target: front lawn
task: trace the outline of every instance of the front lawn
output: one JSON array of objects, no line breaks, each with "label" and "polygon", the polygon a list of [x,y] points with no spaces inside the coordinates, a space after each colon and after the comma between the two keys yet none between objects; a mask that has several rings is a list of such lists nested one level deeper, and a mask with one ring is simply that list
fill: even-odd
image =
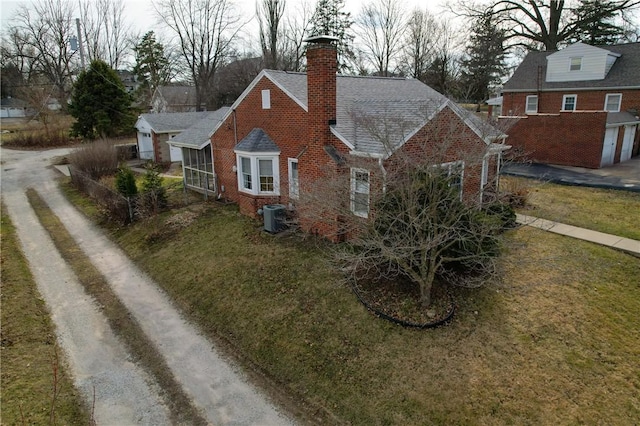
[{"label": "front lawn", "polygon": [[524,209],[519,210],[520,213],[620,236],[633,239],[640,240],[640,193],[625,191],[561,185],[529,179],[508,176],[500,179],[517,186],[526,186],[530,188],[528,203]]},{"label": "front lawn", "polygon": [[54,327],[47,308],[38,291],[20,247],[14,228],[2,205],[1,234],[2,245],[1,258],[1,319],[2,327],[1,346],[2,370],[1,377],[2,399],[1,410],[3,424],[90,424],[90,412],[84,407],[81,397],[74,387],[66,366],[64,354],[57,344]]},{"label": "front lawn", "polygon": [[610,249],[529,228],[522,228],[508,232],[501,278],[480,289],[454,289],[458,310],[449,326],[423,331],[406,329],[376,318],[366,311],[324,257],[321,242],[295,235],[286,237],[265,235],[259,224],[240,215],[235,207],[203,203],[110,232],[124,250],[164,288],[184,313],[249,369],[262,385],[302,412],[303,420],[328,423],[377,424],[623,424],[640,417],[640,378],[637,373],[637,361],[640,357],[640,259]]}]

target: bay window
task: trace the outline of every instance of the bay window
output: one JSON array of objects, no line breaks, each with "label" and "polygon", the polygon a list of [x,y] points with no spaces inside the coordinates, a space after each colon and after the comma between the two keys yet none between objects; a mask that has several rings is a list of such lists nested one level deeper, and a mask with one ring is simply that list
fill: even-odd
[{"label": "bay window", "polygon": [[279,195],[279,156],[271,153],[256,153],[240,152],[236,151],[237,163],[238,188],[242,192],[257,195]]}]

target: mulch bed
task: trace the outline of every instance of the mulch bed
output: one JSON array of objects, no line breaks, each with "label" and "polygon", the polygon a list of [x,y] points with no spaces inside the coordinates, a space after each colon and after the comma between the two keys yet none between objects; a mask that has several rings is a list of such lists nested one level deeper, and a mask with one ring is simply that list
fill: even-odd
[{"label": "mulch bed", "polygon": [[441,325],[450,320],[453,315],[455,308],[452,297],[441,282],[437,281],[433,283],[431,305],[427,308],[423,308],[420,303],[418,286],[405,277],[400,276],[392,278],[375,278],[361,277],[353,283],[353,291],[362,303],[377,316],[408,327],[423,328],[429,328]]}]

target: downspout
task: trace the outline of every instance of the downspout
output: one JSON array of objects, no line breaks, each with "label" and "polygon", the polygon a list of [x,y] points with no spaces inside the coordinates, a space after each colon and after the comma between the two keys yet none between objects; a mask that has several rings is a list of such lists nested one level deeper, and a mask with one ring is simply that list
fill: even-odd
[{"label": "downspout", "polygon": [[234,131],[234,140],[236,146],[238,142],[237,131],[237,126],[236,115],[236,111],[235,109],[231,112],[233,113]]},{"label": "downspout", "polygon": [[384,167],[382,158],[378,158],[378,164],[382,174],[383,178],[383,194],[386,194],[387,176],[387,172],[385,168]]}]

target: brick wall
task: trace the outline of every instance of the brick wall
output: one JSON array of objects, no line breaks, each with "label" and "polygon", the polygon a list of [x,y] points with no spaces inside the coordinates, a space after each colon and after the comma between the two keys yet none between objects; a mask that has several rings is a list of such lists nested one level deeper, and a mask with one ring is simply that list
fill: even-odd
[{"label": "brick wall", "polygon": [[600,168],[607,112],[564,112],[546,115],[530,115],[519,120],[508,131],[509,136],[506,143],[512,146],[510,156],[516,156],[518,160],[528,160],[536,162],[592,168]]},{"label": "brick wall", "polygon": [[[466,200],[479,200],[482,166],[482,162],[487,149],[486,143],[470,128],[466,125],[462,119],[449,108],[445,108],[429,123],[415,135],[396,153],[387,162],[387,166],[393,169],[395,160],[400,158],[400,164],[404,161],[419,161],[423,163],[440,164],[462,160],[466,163],[464,169],[463,192]],[[489,171],[489,182],[495,181],[495,159],[493,159]]]},{"label": "brick wall", "polygon": [[[288,204],[289,200],[288,193],[288,158],[295,158],[299,156],[299,167],[308,160],[305,149],[310,143],[306,128],[307,114],[302,108],[265,77],[255,87],[238,106],[212,137],[214,167],[222,197],[238,203],[242,213],[255,217],[257,209],[265,204],[274,203]],[[281,150],[279,157],[280,183],[280,197],[259,197],[238,191],[237,174],[233,169],[236,165],[235,145],[245,137],[255,128],[262,128]],[[271,109],[262,109],[262,90],[270,90]]]},{"label": "brick wall", "polygon": [[596,90],[591,91],[569,90],[558,92],[544,92],[538,93],[534,92],[524,93],[503,93],[503,100],[502,115],[524,115],[526,103],[526,97],[529,95],[538,95],[538,113],[558,113],[562,108],[563,96],[570,94],[577,95],[577,101],[576,110],[599,111],[604,110],[606,95],[616,93],[622,93],[621,111],[633,110],[640,111],[640,90]]}]

